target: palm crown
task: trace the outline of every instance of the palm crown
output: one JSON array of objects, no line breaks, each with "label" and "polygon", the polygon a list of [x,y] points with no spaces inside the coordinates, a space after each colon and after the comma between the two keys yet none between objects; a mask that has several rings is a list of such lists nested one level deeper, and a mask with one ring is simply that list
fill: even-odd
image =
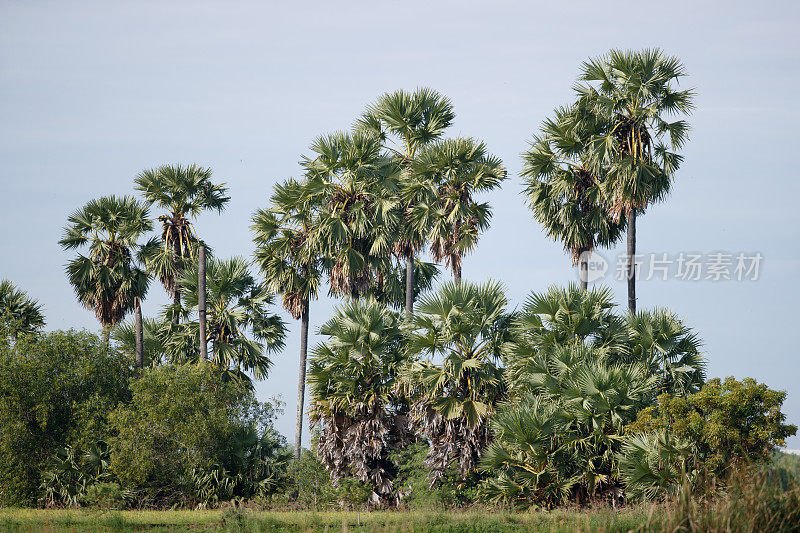
[{"label": "palm crown", "polygon": [[179,299],[179,287],[177,282],[187,259],[193,256],[197,241],[190,217],[195,217],[207,209],[221,212],[230,199],[227,195],[227,189],[224,184],[212,184],[211,179],[212,170],[192,164],[186,167],[179,165],[167,165],[141,172],[135,179],[136,188],[150,205],[156,205],[167,212],[157,218],[162,224],[161,240],[153,239],[147,244],[143,255],[148,267],[175,299]]},{"label": "palm crown", "polygon": [[444,261],[452,270],[457,280],[460,280],[462,257],[476,246],[480,233],[488,228],[491,218],[491,208],[487,202],[477,202],[476,195],[496,188],[506,177],[506,171],[500,159],[488,153],[485,143],[469,138],[439,140],[429,146],[411,163],[412,183],[404,188],[403,193],[407,200],[415,199],[411,212],[413,224],[420,228],[428,228],[428,239],[431,243],[431,253],[436,261]]},{"label": "palm crown", "polygon": [[151,227],[147,208],[132,197],[109,196],[90,201],[84,207],[70,214],[63,238],[58,242],[67,250],[88,247],[89,256],[80,255],[67,264],[66,271],[78,299],[86,308],[94,311],[103,327],[115,325],[134,307],[136,300],[144,297],[149,284],[149,276],[137,266],[133,252],[137,246],[137,239]]},{"label": "palm crown", "polygon": [[627,51],[613,50],[607,55],[584,62],[580,79],[584,83],[576,86],[580,104],[605,123],[604,131],[594,137],[591,143],[592,162],[597,171],[605,167],[603,188],[615,218],[632,209],[643,210],[651,203],[663,199],[669,191],[671,180],[683,157],[676,153],[686,141],[689,128],[686,120],[667,121],[671,116],[690,113],[693,108],[693,93],[692,89],[678,90],[673,86],[687,73],[677,58],[668,56],[656,48],[642,51]]},{"label": "palm crown", "polygon": [[41,305],[36,299],[30,298],[26,292],[20,289],[12,281],[4,279],[0,284],[0,335],[7,335],[14,337],[27,333],[33,333],[44,327],[45,320]]},{"label": "palm crown", "polygon": [[[419,88],[412,92],[400,90],[382,95],[376,102],[368,107],[364,115],[357,123],[357,128],[376,134],[384,147],[404,170],[398,175],[400,188],[408,187],[412,162],[424,148],[441,137],[446,129],[451,125],[455,115],[450,100],[432,89],[426,88]],[[422,246],[426,236],[426,228],[420,228],[411,223],[411,209],[415,202],[413,197],[404,196],[398,206],[404,223],[398,226],[398,236],[394,245],[396,254],[401,257],[409,257]]]},{"label": "palm crown", "polygon": [[381,287],[383,272],[389,271],[392,239],[398,220],[391,175],[398,171],[397,165],[382,154],[380,142],[376,136],[362,132],[336,134],[320,137],[312,146],[313,157],[304,158],[303,163],[308,181],[309,201],[318,210],[317,225],[313,228],[312,237],[319,244],[329,276],[331,292],[337,295],[359,297],[367,294],[371,286]]},{"label": "palm crown", "polygon": [[[258,283],[249,272],[247,261],[240,257],[228,259],[210,259],[207,268],[207,300],[208,340],[212,347],[212,363],[230,376],[249,384],[250,380],[246,373],[251,372],[257,380],[265,378],[272,363],[265,352],[274,352],[282,349],[285,335],[285,325],[278,315],[270,313],[269,308],[272,304],[272,295],[268,288]],[[178,362],[193,361],[199,359],[199,325],[197,321],[190,321],[179,325],[169,324],[163,334],[166,341],[166,349],[172,359]],[[194,266],[184,271],[180,284],[185,296],[181,312],[188,317],[198,305],[198,269]]]},{"label": "palm crown", "polygon": [[258,210],[253,217],[252,228],[256,245],[255,260],[273,291],[282,293],[283,305],[295,319],[299,319],[309,300],[317,295],[321,278],[321,259],[317,243],[312,238],[312,230],[317,223],[314,210],[309,204],[307,187],[293,179],[276,185],[270,202],[272,208]]},{"label": "palm crown", "polygon": [[524,166],[521,174],[524,179],[526,200],[536,219],[543,227],[550,238],[563,242],[565,250],[572,255],[573,264],[577,264],[582,253],[594,250],[596,246],[610,246],[621,237],[624,227],[624,219],[614,223],[601,190],[602,173],[596,175],[590,162],[589,144],[598,127],[597,121],[581,115],[578,106],[557,109],[554,117],[546,120],[541,127],[541,135],[534,138],[529,149],[523,153]]}]

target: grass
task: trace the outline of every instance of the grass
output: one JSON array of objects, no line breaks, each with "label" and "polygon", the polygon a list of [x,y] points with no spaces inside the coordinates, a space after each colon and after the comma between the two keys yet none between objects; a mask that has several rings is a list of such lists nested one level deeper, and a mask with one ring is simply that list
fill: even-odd
[{"label": "grass", "polygon": [[618,510],[608,509],[585,511],[565,511],[516,513],[499,511],[434,512],[378,511],[366,513],[346,512],[285,512],[240,510],[172,511],[122,511],[96,512],[76,510],[0,509],[0,530],[17,532],[38,531],[56,532],[99,531],[129,531],[146,530],[150,532],[190,530],[194,531],[291,532],[363,532],[498,533],[524,531],[562,532],[583,531],[627,531],[636,529],[648,522],[653,509],[641,507]]}]

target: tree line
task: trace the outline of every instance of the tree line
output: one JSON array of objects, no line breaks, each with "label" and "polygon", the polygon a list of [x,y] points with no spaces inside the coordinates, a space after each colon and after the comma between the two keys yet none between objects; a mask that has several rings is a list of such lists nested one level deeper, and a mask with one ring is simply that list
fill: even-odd
[{"label": "tree line", "polygon": [[[429,88],[382,94],[344,131],[319,136],[300,160],[302,176],[276,183],[267,205],[252,215],[254,258],[219,258],[194,229],[193,220],[203,211],[222,212],[230,199],[225,183],[214,183],[211,169],[193,165],[167,165],[141,172],[133,181],[139,196],[108,196],[92,200],[69,216],[60,244],[77,255],[65,269],[79,303],[94,312],[102,327],[104,350],[112,350],[111,340],[134,360],[134,380],[145,380],[163,366],[207,363],[219,379],[252,393],[252,381],[267,378],[272,355],[283,349],[287,325],[273,309],[275,296],[301,327],[294,460],[300,462],[306,387],[310,389],[315,454],[335,482],[353,479],[366,486],[373,502],[390,505],[402,499],[396,455],[409,446],[427,445],[424,462],[431,487],[449,477],[473,481],[490,501],[549,506],[569,501],[622,500],[624,494],[654,496],[678,488],[690,466],[700,475],[711,451],[702,449],[703,423],[682,433],[671,430],[664,411],[673,399],[691,400],[713,386],[722,404],[742,388],[763,391],[749,405],[770,429],[747,450],[732,449],[723,462],[708,470],[720,475],[734,459],[760,458],[794,430],[775,409],[784,397],[755,383],[706,382],[700,339],[669,310],[638,311],[635,285],[636,221],[651,205],[666,198],[681,162],[695,92],[678,87],[686,72],[679,59],[656,50],[617,51],[583,62],[571,101],[545,120],[523,155],[524,200],[549,237],[562,243],[573,264],[585,271],[587,252],[614,245],[627,234],[628,313],[616,313],[608,289],[588,289],[588,282],[531,295],[520,311],[510,311],[501,283],[462,280],[462,264],[491,223],[492,206],[481,198],[508,179],[504,163],[479,139],[447,136],[456,115],[451,100]],[[8,281],[0,288],[11,350],[17,337],[43,327],[41,309]],[[308,352],[310,306],[323,288],[344,302],[319,331],[327,340]],[[143,318],[140,304],[157,278],[173,301],[157,318]],[[443,263],[453,279],[433,288]]]}]

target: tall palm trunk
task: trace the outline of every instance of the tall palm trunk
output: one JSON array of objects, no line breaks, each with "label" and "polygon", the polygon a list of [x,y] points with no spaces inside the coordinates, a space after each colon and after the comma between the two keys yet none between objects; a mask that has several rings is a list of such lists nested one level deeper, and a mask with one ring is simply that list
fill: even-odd
[{"label": "tall palm trunk", "polygon": [[102,345],[107,352],[109,349],[110,343],[110,339],[111,325],[107,324],[103,324],[101,332],[101,341]]},{"label": "tall palm trunk", "polygon": [[[177,311],[180,307],[181,302],[180,287],[176,279],[173,297],[173,304],[176,310],[176,311],[173,317],[173,324],[179,324],[179,314]],[[181,255],[181,249],[179,241],[175,238],[173,246],[174,259],[176,262],[180,261]],[[180,268],[178,268],[175,277],[180,278]]]},{"label": "tall palm trunk", "polygon": [[301,330],[300,353],[299,375],[298,382],[298,397],[296,427],[294,458],[299,460],[301,450],[305,386],[306,378],[306,365],[309,323],[309,302],[307,299],[303,301],[303,310],[301,316]]},{"label": "tall palm trunk", "polygon": [[585,256],[588,254],[581,254],[579,261],[579,279],[580,287],[581,291],[586,292],[588,289],[588,258]]},{"label": "tall palm trunk", "polygon": [[200,354],[203,361],[208,361],[207,342],[207,324],[206,301],[206,265],[205,246],[200,244],[198,251],[198,310],[199,320]]},{"label": "tall palm trunk", "polygon": [[406,283],[405,306],[406,317],[410,318],[413,313],[413,307],[414,297],[413,293],[414,281],[414,252],[412,248],[406,260]]},{"label": "tall palm trunk", "polygon": [[461,283],[462,275],[462,269],[460,264],[458,264],[460,265],[453,269],[454,281],[457,285]]},{"label": "tall palm trunk", "polygon": [[179,324],[180,318],[180,314],[177,309],[180,309],[181,300],[180,291],[179,287],[176,286],[174,290],[173,299],[173,304],[175,311],[174,315],[172,320],[173,324]]},{"label": "tall palm trunk", "polygon": [[629,311],[632,315],[636,313],[636,288],[635,284],[636,278],[636,267],[635,263],[636,247],[636,211],[634,207],[628,212],[627,243],[627,253],[628,257],[627,272],[628,305]]},{"label": "tall palm trunk", "polygon": [[135,362],[136,368],[142,370],[144,361],[143,358],[143,323],[140,298],[136,297],[134,304],[135,337]]}]

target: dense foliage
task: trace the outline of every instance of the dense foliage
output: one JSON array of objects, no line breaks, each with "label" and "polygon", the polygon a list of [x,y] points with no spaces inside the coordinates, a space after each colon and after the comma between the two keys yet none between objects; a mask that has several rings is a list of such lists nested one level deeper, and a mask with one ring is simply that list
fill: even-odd
[{"label": "dense foliage", "polygon": [[[676,498],[678,503],[657,518],[674,530],[725,523],[755,529],[795,523],[798,498],[797,464],[783,456],[769,467],[778,446],[797,431],[780,410],[786,394],[749,379],[707,380],[701,339],[682,318],[666,309],[636,310],[635,279],[628,279],[628,313],[618,312],[609,289],[581,283],[530,294],[519,308],[510,308],[502,283],[462,281],[462,263],[491,223],[492,207],[484,197],[507,179],[505,164],[479,139],[444,136],[456,117],[451,101],[430,88],[382,94],[348,130],[318,136],[300,162],[301,177],[276,184],[268,206],[252,215],[255,257],[217,258],[198,234],[192,220],[205,211],[221,212],[229,201],[226,184],[212,183],[210,167],[170,165],[142,172],[133,181],[142,198],[103,195],[71,214],[59,245],[78,252],[65,269],[80,304],[94,312],[104,330],[103,339],[76,331],[44,333],[42,307],[7,279],[0,283],[0,505],[205,508],[224,505],[363,508],[372,507],[441,508],[481,503],[547,509],[568,504],[583,506]],[[637,215],[666,196],[681,162],[689,125],[681,118],[693,109],[693,90],[675,88],[685,73],[681,62],[656,49],[636,52],[616,51],[584,63],[573,103],[556,110],[523,155],[524,196],[535,218],[578,264],[596,247],[610,246],[628,231],[628,272],[634,271]],[[292,451],[273,426],[280,401],[257,401],[252,381],[266,379],[274,355],[284,347],[285,323],[272,309],[276,295],[301,328],[295,445]],[[324,286],[341,303],[318,331],[325,338],[312,351],[306,380],[310,307]],[[156,317],[142,318],[142,302],[153,279],[159,280],[173,301]],[[301,448],[306,384],[310,391],[311,451]],[[718,517],[697,516],[693,495],[709,498]],[[435,286],[439,266],[423,260],[423,254],[450,269],[454,280]],[[230,515],[240,527],[244,516],[237,510]]]},{"label": "dense foliage", "polygon": [[0,505],[33,505],[42,495],[39,490],[43,474],[50,460],[64,449],[69,448],[79,455],[88,451],[98,442],[106,441],[112,432],[108,417],[120,403],[129,400],[128,378],[131,373],[129,359],[112,350],[106,352],[97,336],[85,332],[59,331],[32,337],[22,337],[10,345],[0,344],[0,462]]},{"label": "dense foliage", "polygon": [[111,420],[114,436],[110,439],[111,452],[110,469],[124,487],[135,487],[138,491],[137,498],[144,503],[161,505],[184,504],[204,504],[237,496],[247,496],[274,491],[282,482],[282,471],[288,458],[282,450],[282,440],[273,430],[274,406],[256,401],[250,389],[234,381],[222,380],[210,365],[165,365],[146,372],[132,384],[132,400],[112,413]]},{"label": "dense foliage", "polygon": [[724,380],[712,379],[698,392],[685,397],[661,395],[656,404],[639,411],[637,420],[627,428],[633,433],[643,433],[649,436],[634,435],[621,462],[634,492],[652,496],[662,490],[674,490],[684,477],[693,482],[712,477],[723,481],[742,464],[769,462],[775,448],[784,445],[784,439],[796,433],[797,427],[785,423],[785,415],[779,410],[787,393],[770,389],[765,385],[748,378],[741,382],[729,377]]}]

